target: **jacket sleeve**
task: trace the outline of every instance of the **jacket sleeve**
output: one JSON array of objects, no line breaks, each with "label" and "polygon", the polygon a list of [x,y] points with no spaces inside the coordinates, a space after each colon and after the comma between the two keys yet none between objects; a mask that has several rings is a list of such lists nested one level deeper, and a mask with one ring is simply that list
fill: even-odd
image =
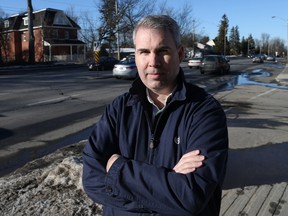
[{"label": "jacket sleeve", "polygon": [[[84,162],[83,186],[88,194],[94,201],[133,212],[156,212],[162,215],[176,215],[187,216],[196,215],[200,212],[206,211],[208,215],[212,215],[213,210],[210,211],[208,205],[218,205],[211,202],[216,193],[219,193],[223,180],[225,174],[228,148],[228,138],[226,120],[225,114],[220,105],[214,99],[203,102],[193,113],[193,120],[187,132],[187,152],[197,149],[199,149],[206,158],[204,166],[198,169],[194,172],[186,175],[175,173],[171,169],[163,167],[157,167],[153,165],[137,161],[132,158],[127,158],[121,157],[115,161],[108,173],[105,172],[105,168],[109,155],[102,155],[104,149],[99,149],[95,141],[91,142],[85,147],[83,156]],[[111,148],[109,154],[115,153],[119,150]],[[100,119],[99,126],[104,124]]]},{"label": "jacket sleeve", "polygon": [[109,158],[114,154],[121,154],[117,144],[116,123],[117,115],[120,111],[118,110],[119,100],[115,99],[113,103],[108,105],[105,111],[99,121],[95,125],[87,143],[84,148],[82,156],[83,160],[83,169],[82,182],[84,190],[91,199],[95,202],[108,206],[121,209],[125,211],[137,212],[141,207],[139,209],[139,203],[127,195],[123,196],[117,195],[117,187],[108,176],[114,176],[115,179],[120,174],[119,163],[126,161],[123,157],[120,158],[113,164],[108,175],[106,171],[106,165]]}]

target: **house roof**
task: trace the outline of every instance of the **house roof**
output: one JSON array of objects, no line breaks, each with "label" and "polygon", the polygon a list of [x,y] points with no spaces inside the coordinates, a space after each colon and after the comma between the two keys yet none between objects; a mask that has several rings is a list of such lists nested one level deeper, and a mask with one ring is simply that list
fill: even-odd
[{"label": "house roof", "polygon": [[[68,16],[61,10],[50,8],[40,10],[36,11],[33,12],[33,24],[34,28],[36,27],[43,26],[72,28],[80,29],[80,26]],[[5,21],[10,23],[8,27],[6,26],[5,30],[19,30],[28,28],[27,24],[25,22],[25,18],[27,21],[28,17],[28,13],[24,12],[19,14],[13,15],[4,20],[4,24],[5,26]]]}]

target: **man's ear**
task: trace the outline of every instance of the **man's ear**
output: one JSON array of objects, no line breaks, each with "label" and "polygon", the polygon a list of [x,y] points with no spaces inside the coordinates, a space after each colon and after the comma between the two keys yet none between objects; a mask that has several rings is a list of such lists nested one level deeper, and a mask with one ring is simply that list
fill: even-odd
[{"label": "man's ear", "polygon": [[182,62],[184,60],[185,56],[185,51],[183,46],[181,44],[178,49],[178,51],[179,61]]}]

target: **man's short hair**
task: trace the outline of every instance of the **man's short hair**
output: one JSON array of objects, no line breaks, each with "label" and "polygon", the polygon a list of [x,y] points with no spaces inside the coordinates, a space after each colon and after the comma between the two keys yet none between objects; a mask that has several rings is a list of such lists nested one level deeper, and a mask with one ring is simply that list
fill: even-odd
[{"label": "man's short hair", "polygon": [[174,19],[167,15],[150,15],[141,19],[136,25],[133,32],[133,41],[135,46],[135,42],[136,34],[139,28],[156,29],[162,30],[170,32],[175,42],[176,47],[179,47],[181,44],[181,40],[180,31],[179,27],[177,23]]}]

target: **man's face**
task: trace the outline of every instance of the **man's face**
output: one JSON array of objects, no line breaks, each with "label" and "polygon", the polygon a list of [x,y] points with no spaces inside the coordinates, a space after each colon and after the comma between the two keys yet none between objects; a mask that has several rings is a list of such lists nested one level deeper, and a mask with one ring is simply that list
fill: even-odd
[{"label": "man's face", "polygon": [[183,58],[184,54],[184,50],[182,46],[178,47],[177,48],[171,34],[167,31],[144,28],[143,27],[138,29],[135,39],[135,58],[139,76],[147,88],[156,93],[163,94],[170,94],[176,85],[176,78],[179,72],[179,66]]}]

